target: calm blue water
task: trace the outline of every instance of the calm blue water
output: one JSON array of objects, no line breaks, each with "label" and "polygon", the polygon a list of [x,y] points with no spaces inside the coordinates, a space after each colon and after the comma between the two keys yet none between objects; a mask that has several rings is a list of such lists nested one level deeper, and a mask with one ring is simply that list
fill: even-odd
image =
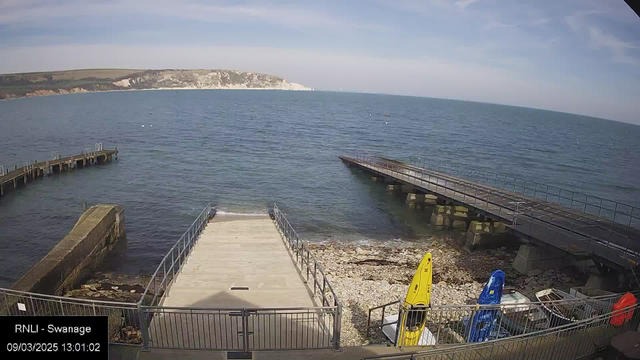
[{"label": "calm blue water", "polygon": [[310,240],[379,241],[418,241],[432,235],[427,214],[405,210],[402,197],[385,194],[384,187],[345,167],[336,156],[356,151],[404,159],[420,157],[497,172],[561,186],[640,206],[640,126],[548,111],[458,101],[379,95],[320,92],[191,90],[96,93],[0,101],[0,165],[22,164],[26,159],[46,160],[54,150],[63,155],[75,154],[99,141],[120,151],[119,159],[109,164],[56,175],[31,184],[0,199],[0,285],[8,286],[40,259],[69,231],[82,211],[82,201],[119,203],[125,207],[129,241],[112,262],[114,268],[129,272],[150,272],[209,200],[227,212],[263,212],[276,201],[304,237]]}]

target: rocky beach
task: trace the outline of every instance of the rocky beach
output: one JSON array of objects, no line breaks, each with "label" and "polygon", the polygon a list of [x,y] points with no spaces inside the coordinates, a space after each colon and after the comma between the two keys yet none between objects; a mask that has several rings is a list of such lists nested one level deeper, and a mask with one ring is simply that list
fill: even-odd
[{"label": "rocky beach", "polygon": [[[78,288],[68,291],[64,296],[76,298],[128,303],[136,303],[141,299],[146,286],[150,279],[149,275],[135,275],[121,274],[109,272],[97,272],[90,278],[84,281]],[[110,310],[103,315],[109,315],[110,326],[109,341],[132,344],[141,344],[142,338],[138,320],[135,313],[120,309],[114,308],[110,308]],[[148,299],[154,295],[148,294]]]},{"label": "rocky beach", "polygon": [[404,297],[415,270],[425,253],[431,252],[433,259],[433,281],[431,302],[435,305],[474,304],[492,270],[501,269],[506,273],[506,287],[515,289],[535,301],[535,292],[542,289],[552,287],[560,289],[584,285],[586,278],[573,268],[551,269],[534,276],[521,275],[510,266],[517,253],[517,247],[509,248],[478,249],[472,253],[465,252],[459,245],[459,240],[451,237],[445,237],[422,243],[405,243],[389,245],[354,246],[337,242],[309,246],[318,260],[323,266],[343,306],[342,325],[342,345],[353,346],[388,342],[377,333],[369,338],[366,335],[367,317],[369,308],[395,301]]}]

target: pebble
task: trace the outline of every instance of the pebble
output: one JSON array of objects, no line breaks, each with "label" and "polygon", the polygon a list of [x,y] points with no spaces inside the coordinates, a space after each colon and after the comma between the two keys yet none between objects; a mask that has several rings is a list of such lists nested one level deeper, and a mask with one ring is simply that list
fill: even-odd
[{"label": "pebble", "polygon": [[[366,245],[356,246],[335,242],[327,244],[309,244],[309,247],[326,272],[343,306],[341,343],[345,346],[357,346],[371,344],[389,344],[379,330],[372,330],[369,337],[366,330],[369,309],[381,305],[398,300],[403,300],[412,277],[419,263],[426,252],[431,252],[433,257],[433,282],[430,302],[435,305],[475,304],[480,293],[491,272],[500,267],[507,275],[506,286],[517,289],[535,302],[535,293],[551,282],[557,287],[564,288],[584,284],[559,270],[542,273],[532,277],[521,275],[511,268],[511,264],[516,255],[517,249],[502,248],[498,249],[477,250],[470,254],[463,250],[453,238],[440,238],[427,243],[404,243],[400,246]],[[382,315],[380,310],[375,310],[372,314],[372,322],[379,323]],[[398,304],[387,308],[386,315],[397,314]]]}]

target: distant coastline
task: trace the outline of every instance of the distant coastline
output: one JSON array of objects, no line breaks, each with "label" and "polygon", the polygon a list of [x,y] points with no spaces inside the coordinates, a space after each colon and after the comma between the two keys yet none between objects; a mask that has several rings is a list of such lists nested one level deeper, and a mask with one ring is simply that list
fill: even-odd
[{"label": "distant coastline", "polygon": [[54,92],[49,94],[45,94],[25,96],[10,97],[4,98],[0,98],[0,101],[6,101],[24,99],[32,98],[37,97],[44,97],[62,95],[68,95],[90,93],[101,93],[124,92],[153,91],[184,90],[250,90],[273,91],[316,91],[312,88],[306,89],[292,89],[270,88],[188,88],[164,88],[142,89],[131,89],[109,90],[84,91],[80,92],[76,92],[60,93]]},{"label": "distant coastline", "polygon": [[78,93],[141,90],[180,90],[203,89],[251,90],[284,90],[307,91],[313,90],[301,84],[290,82],[283,78],[273,75],[233,70],[146,70],[124,69],[88,69],[51,72],[10,74],[0,75],[0,99],[10,99],[39,96],[60,95]]}]

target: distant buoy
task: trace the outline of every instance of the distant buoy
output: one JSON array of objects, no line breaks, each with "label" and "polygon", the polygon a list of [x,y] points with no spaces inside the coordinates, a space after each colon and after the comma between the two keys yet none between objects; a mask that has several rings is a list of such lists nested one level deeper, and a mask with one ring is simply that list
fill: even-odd
[{"label": "distant buoy", "polygon": [[154,125],[149,125],[151,127]]},{"label": "distant buoy", "polygon": [[143,129],[145,126],[146,125],[142,125]]},{"label": "distant buoy", "polygon": [[388,124],[388,122],[385,122],[385,124]]}]

